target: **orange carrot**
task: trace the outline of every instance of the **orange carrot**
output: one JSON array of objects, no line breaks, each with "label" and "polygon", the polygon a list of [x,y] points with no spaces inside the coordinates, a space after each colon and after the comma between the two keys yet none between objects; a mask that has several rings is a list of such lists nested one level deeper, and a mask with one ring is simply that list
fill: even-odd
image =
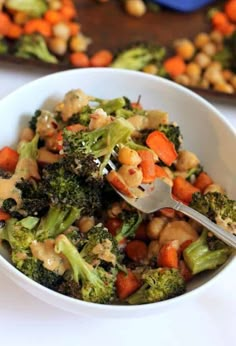
[{"label": "orange carrot", "polygon": [[169,242],[161,246],[158,256],[157,262],[158,266],[162,267],[175,268],[177,269],[179,267],[178,258],[178,252],[175,246],[174,247],[172,242]]},{"label": "orange carrot", "polygon": [[76,16],[76,11],[73,5],[69,5],[69,4],[67,5],[63,5],[61,9],[60,8],[60,12],[62,16],[65,20],[71,20],[75,18]]},{"label": "orange carrot", "polygon": [[67,22],[67,24],[70,30],[70,36],[76,36],[80,31],[80,25],[78,23],[72,22]]},{"label": "orange carrot", "polygon": [[11,21],[9,15],[5,13],[1,12],[0,13],[0,35],[4,35],[3,36],[7,35],[9,29],[11,25]]},{"label": "orange carrot", "polygon": [[125,299],[133,293],[139,288],[140,288],[141,284],[140,280],[138,279],[130,269],[128,269],[126,273],[119,271],[121,272],[118,272],[116,280],[116,288],[119,299],[123,300]]},{"label": "orange carrot", "polygon": [[186,64],[182,58],[180,56],[176,55],[166,59],[164,62],[164,67],[167,73],[173,78],[178,76],[184,73],[186,69]]},{"label": "orange carrot", "polygon": [[205,172],[201,172],[196,179],[195,183],[194,181],[194,186],[200,190],[202,192],[204,191],[206,187],[208,187],[211,183],[212,185],[213,181],[209,175]]},{"label": "orange carrot", "polygon": [[11,148],[7,146],[0,150],[0,168],[7,171],[14,172],[16,165],[18,161],[19,154],[14,150]]},{"label": "orange carrot", "polygon": [[216,13],[215,11],[211,18],[212,25],[216,28],[218,28],[223,25],[227,23],[228,23],[228,19],[225,13],[220,11],[216,11]]},{"label": "orange carrot", "polygon": [[112,62],[113,58],[113,54],[108,50],[100,50],[94,54],[90,59],[90,63],[92,67],[107,67]]},{"label": "orange carrot", "polygon": [[229,1],[227,2],[226,3],[224,9],[226,15],[229,19],[231,21],[235,23],[236,23],[236,1]]},{"label": "orange carrot", "polygon": [[58,22],[63,21],[63,17],[61,13],[59,11],[53,10],[47,10],[45,14],[44,15],[44,19],[49,23],[53,25],[53,24],[57,24]]},{"label": "orange carrot", "polygon": [[181,254],[182,256],[183,251],[194,241],[192,239],[188,239],[184,241],[180,246],[178,251],[180,256]]},{"label": "orange carrot", "polygon": [[155,170],[156,176],[157,178],[161,178],[168,177],[168,175],[164,169],[164,168],[156,164],[155,165]]},{"label": "orange carrot", "polygon": [[131,107],[134,109],[141,109],[139,110],[143,109],[143,108],[140,102],[131,102]]},{"label": "orange carrot", "polygon": [[119,191],[125,195],[129,197],[134,198],[135,197],[133,193],[132,193],[127,185],[124,181],[120,174],[114,170],[113,170],[109,172],[106,177],[109,183],[112,185]]},{"label": "orange carrot", "polygon": [[175,161],[178,155],[175,149],[175,147],[173,143],[165,136],[165,134],[160,131],[155,130],[149,134],[146,140],[146,143],[148,147],[152,149],[165,164],[169,166]]},{"label": "orange carrot", "polygon": [[0,221],[5,221],[9,219],[10,217],[10,215],[6,212],[0,209]]},{"label": "orange carrot", "polygon": [[143,177],[142,183],[150,183],[154,181],[156,177],[155,163],[154,160],[153,154],[151,151],[147,150],[138,150],[138,153],[141,159],[140,167],[142,171]]},{"label": "orange carrot", "polygon": [[188,203],[192,200],[192,196],[195,192],[199,192],[200,190],[182,177],[180,176],[174,177],[172,190],[173,195],[177,197],[177,199],[178,199],[186,203]]},{"label": "orange carrot", "polygon": [[17,39],[21,36],[23,31],[22,27],[14,23],[11,23],[11,24],[7,33],[6,36],[7,37],[11,39]]},{"label": "orange carrot", "polygon": [[148,250],[147,246],[144,241],[138,240],[133,240],[129,242],[128,242],[125,248],[125,252],[126,254],[132,261],[137,262],[142,262],[147,258],[147,254]]},{"label": "orange carrot", "polygon": [[175,218],[176,214],[176,211],[174,209],[168,208],[164,208],[160,210],[160,212],[162,215],[167,217],[168,218]]},{"label": "orange carrot", "polygon": [[82,52],[74,52],[76,53],[71,53],[69,58],[72,65],[76,67],[82,67],[80,68],[88,67],[90,65],[89,58],[87,54]]},{"label": "orange carrot", "polygon": [[50,23],[49,23],[44,19],[40,19],[36,18],[38,19],[32,19],[27,22],[24,26],[24,33],[27,34],[32,34],[36,32],[46,37],[50,37],[52,34],[52,29]]}]

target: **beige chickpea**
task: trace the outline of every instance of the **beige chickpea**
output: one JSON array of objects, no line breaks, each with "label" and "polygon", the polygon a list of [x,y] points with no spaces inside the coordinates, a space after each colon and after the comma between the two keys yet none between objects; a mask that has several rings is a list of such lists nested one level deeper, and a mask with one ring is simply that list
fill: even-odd
[{"label": "beige chickpea", "polygon": [[78,225],[81,232],[84,233],[88,232],[95,224],[95,221],[93,216],[84,216],[80,218],[78,222]]},{"label": "beige chickpea", "polygon": [[202,32],[198,34],[197,34],[194,40],[194,43],[195,47],[200,49],[207,44],[210,40],[209,34]]},{"label": "beige chickpea", "polygon": [[202,52],[203,52],[210,57],[211,57],[215,55],[217,50],[216,46],[213,42],[209,42],[206,44],[201,48]]},{"label": "beige chickpea", "polygon": [[92,40],[88,37],[87,37],[81,33],[77,34],[79,35],[73,36],[72,36],[69,43],[69,48],[70,46],[71,51],[76,52],[82,52],[86,51],[89,45],[91,44]]},{"label": "beige chickpea", "polygon": [[226,193],[225,192],[225,190],[218,184],[213,183],[213,184],[208,185],[204,191],[204,194],[207,194],[209,192],[218,192],[222,194]]},{"label": "beige chickpea", "polygon": [[197,53],[194,59],[195,62],[203,69],[204,69],[210,64],[211,60],[209,56],[202,52],[198,52],[200,53]]},{"label": "beige chickpea", "polygon": [[121,214],[123,208],[122,207],[121,203],[117,202],[115,202],[110,206],[112,207],[107,210],[107,214],[109,218],[115,218],[120,214]]},{"label": "beige chickpea", "polygon": [[118,172],[128,186],[129,187],[137,187],[142,183],[143,177],[142,170],[136,167],[137,166],[127,165],[123,165],[119,168]]},{"label": "beige chickpea", "polygon": [[228,83],[223,81],[218,81],[220,82],[215,83],[214,88],[214,90],[221,92],[227,93],[228,94],[232,94],[234,93],[234,89],[232,85]]},{"label": "beige chickpea", "polygon": [[56,23],[58,24],[53,25],[52,30],[53,34],[55,37],[59,37],[67,41],[69,38],[71,34],[69,26],[66,23],[62,22]]},{"label": "beige chickpea", "polygon": [[224,69],[222,72],[222,75],[225,81],[229,81],[230,82],[233,76],[233,72],[232,71],[228,69]]},{"label": "beige chickpea", "polygon": [[193,43],[188,39],[179,39],[174,42],[174,46],[176,53],[180,56],[185,60],[190,60],[193,56],[195,52],[195,48]]},{"label": "beige chickpea", "polygon": [[160,233],[163,229],[167,223],[167,219],[164,217],[153,217],[149,222],[147,225],[146,232],[148,237],[153,240],[157,240],[159,237]]},{"label": "beige chickpea", "polygon": [[186,74],[181,74],[174,78],[174,81],[178,83],[183,85],[188,86],[190,85],[190,79],[188,75]]},{"label": "beige chickpea", "polygon": [[66,53],[67,49],[67,44],[66,40],[60,37],[53,37],[48,40],[48,46],[51,51],[55,54],[61,56],[62,56]]},{"label": "beige chickpea", "polygon": [[134,150],[128,147],[124,146],[119,149],[118,156],[118,160],[121,164],[130,165],[136,166],[140,164],[141,160],[141,159],[138,153]]},{"label": "beige chickpea", "polygon": [[201,71],[202,71],[200,66],[195,62],[190,62],[186,67],[186,74],[189,76],[190,82],[197,84],[197,83],[199,80],[201,75]]},{"label": "beige chickpea", "polygon": [[223,38],[224,38],[222,33],[221,32],[217,30],[212,30],[214,31],[210,32],[209,36],[210,36],[211,41],[217,44],[221,43],[223,42]]},{"label": "beige chickpea", "polygon": [[230,80],[230,82],[234,89],[236,90],[236,76],[234,73]]},{"label": "beige chickpea", "polygon": [[155,64],[150,64],[146,65],[143,69],[143,72],[150,74],[153,74],[154,75],[158,74],[159,69],[158,68]]},{"label": "beige chickpea", "polygon": [[34,136],[34,131],[30,128],[26,127],[22,129],[20,135],[20,141],[26,141],[28,142],[32,140]]},{"label": "beige chickpea", "polygon": [[178,241],[180,245],[186,241],[186,240],[190,240],[194,241],[198,239],[198,235],[197,231],[188,223],[189,222],[176,220],[177,221],[170,222],[166,225],[162,231],[161,231],[159,239],[160,245],[164,244],[171,241],[176,240]]},{"label": "beige chickpea", "polygon": [[200,162],[196,155],[190,151],[184,150],[183,150],[179,152],[176,164],[176,169],[181,172],[186,171],[197,166],[199,163]]},{"label": "beige chickpea", "polygon": [[206,89],[208,89],[210,87],[210,83],[207,79],[203,78],[202,78],[199,84],[199,87]]},{"label": "beige chickpea", "polygon": [[135,115],[131,117],[128,120],[133,126],[135,130],[140,131],[148,128],[149,122],[148,118],[145,116],[139,115]]},{"label": "beige chickpea", "polygon": [[62,4],[61,0],[48,0],[48,4],[50,9],[53,10],[55,10],[56,11],[61,9],[62,5]]},{"label": "beige chickpea", "polygon": [[152,259],[156,259],[160,249],[160,246],[159,241],[156,240],[152,240],[149,244],[148,246],[148,250],[147,257],[150,262]]},{"label": "beige chickpea", "polygon": [[125,9],[125,10],[128,14],[132,16],[139,17],[143,16],[146,12],[146,7],[145,3],[141,0],[126,0],[124,5]]},{"label": "beige chickpea", "polygon": [[210,82],[210,83],[214,85],[217,84],[225,83],[223,78],[222,71],[217,68],[218,67],[213,66],[209,66],[204,73],[204,78]]}]

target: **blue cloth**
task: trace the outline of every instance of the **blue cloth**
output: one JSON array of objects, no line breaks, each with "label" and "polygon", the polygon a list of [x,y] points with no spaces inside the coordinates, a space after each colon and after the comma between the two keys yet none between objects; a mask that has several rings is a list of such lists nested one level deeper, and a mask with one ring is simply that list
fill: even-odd
[{"label": "blue cloth", "polygon": [[202,7],[215,1],[213,0],[151,0],[154,2],[158,4],[166,6],[172,8],[172,9],[184,12],[190,12],[198,9]]}]

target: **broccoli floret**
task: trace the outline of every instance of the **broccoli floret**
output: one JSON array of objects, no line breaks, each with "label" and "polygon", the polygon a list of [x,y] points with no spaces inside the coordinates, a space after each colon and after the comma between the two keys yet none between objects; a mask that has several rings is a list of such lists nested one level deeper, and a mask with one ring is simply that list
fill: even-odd
[{"label": "broccoli floret", "polygon": [[182,143],[183,139],[179,126],[172,124],[161,124],[158,126],[158,130],[165,134],[166,137],[174,144],[176,151],[178,151]]},{"label": "broccoli floret", "polygon": [[68,125],[78,124],[78,123],[84,126],[88,126],[91,119],[90,116],[92,114],[93,110],[89,105],[87,105],[81,108],[80,112],[74,114],[68,119],[67,124]]},{"label": "broccoli floret", "polygon": [[114,267],[121,261],[122,257],[118,248],[118,243],[107,229],[102,224],[98,224],[86,233],[86,240],[80,252],[81,256],[90,264],[98,264],[104,266],[107,270],[109,264]]},{"label": "broccoli floret", "polygon": [[138,227],[142,221],[142,215],[137,211],[123,211],[120,216],[123,222],[121,228],[118,230],[116,235],[115,238],[116,239],[118,243],[120,243],[127,238],[132,238],[134,237]]},{"label": "broccoli floret", "polygon": [[77,249],[69,240],[65,235],[60,235],[56,238],[55,249],[56,253],[62,253],[68,260],[72,268],[73,278],[76,283],[81,282],[81,291],[82,299],[89,302],[100,303],[104,304],[109,302],[113,299],[115,292],[115,281],[116,277],[115,272],[113,273],[105,271],[102,267],[98,266],[94,267],[84,260],[80,254]]},{"label": "broccoli floret", "polygon": [[78,283],[73,280],[64,280],[59,286],[56,291],[64,295],[77,299],[82,300],[81,287],[80,283]]},{"label": "broccoli floret", "polygon": [[4,39],[0,39],[0,55],[3,54],[9,53],[8,52],[9,49],[7,44],[5,40]]},{"label": "broccoli floret", "polygon": [[40,17],[46,12],[48,8],[47,3],[45,0],[20,0],[22,1],[16,0],[6,0],[4,3],[4,4],[8,9],[16,11],[21,11],[26,13],[31,17]]},{"label": "broccoli floret", "polygon": [[209,192],[203,195],[201,193],[197,193],[193,194],[192,202],[191,200],[190,204],[190,208],[191,207],[207,217],[212,221],[216,223],[223,228],[231,233],[236,234],[236,200],[231,200],[225,195],[218,192]]},{"label": "broccoli floret", "polygon": [[118,118],[106,126],[97,129],[92,131],[82,131],[75,133],[66,129],[64,130],[63,135],[63,149],[66,156],[71,154],[78,155],[82,152],[85,154],[92,154],[96,158],[98,158],[103,161],[100,165],[100,173],[102,176],[103,170],[110,158],[112,151],[117,144],[125,144],[130,137],[134,129],[131,123],[126,120],[122,118]]},{"label": "broccoli floret", "polygon": [[191,182],[192,182],[192,179],[195,179],[203,170],[203,168],[200,164],[196,166],[197,167],[192,168],[187,171],[187,174],[185,179]]},{"label": "broccoli floret", "polygon": [[169,299],[175,297],[184,293],[186,288],[184,279],[180,273],[177,269],[161,268],[156,269],[150,269],[143,273],[142,276],[143,284],[135,293],[128,297],[127,302],[132,305],[139,304],[144,304],[156,302]]},{"label": "broccoli floret", "polygon": [[54,64],[58,62],[57,58],[50,53],[47,47],[47,45],[45,39],[39,34],[33,34],[31,35],[22,35],[18,41],[17,40],[15,55],[19,57],[26,58],[36,58],[45,62],[51,63],[55,63]]},{"label": "broccoli floret", "polygon": [[217,247],[210,249],[210,243],[208,243],[208,230],[204,229],[200,237],[196,241],[192,243],[184,250],[183,254],[184,260],[186,264],[193,274],[196,274],[206,270],[210,270],[215,269],[226,262],[226,261],[232,253],[232,249],[221,241],[217,240]]},{"label": "broccoli floret", "polygon": [[158,46],[150,45],[143,43],[144,44],[139,44],[135,46],[124,50],[117,54],[112,63],[110,67],[117,68],[121,68],[135,70],[142,70],[147,64],[152,63],[159,65],[163,60],[165,56],[166,52],[165,48]]},{"label": "broccoli floret", "polygon": [[223,48],[213,56],[213,59],[221,63],[222,67],[226,69],[230,69],[234,72],[236,72],[236,65],[235,61],[236,55],[236,33],[235,31],[230,35],[228,35],[224,37],[223,46]]},{"label": "broccoli floret", "polygon": [[115,112],[126,107],[127,103],[126,99],[124,97],[121,97],[117,98],[108,100],[100,99],[95,98],[95,102],[98,102],[98,104],[96,108],[102,108],[108,115],[113,114],[115,114]]}]

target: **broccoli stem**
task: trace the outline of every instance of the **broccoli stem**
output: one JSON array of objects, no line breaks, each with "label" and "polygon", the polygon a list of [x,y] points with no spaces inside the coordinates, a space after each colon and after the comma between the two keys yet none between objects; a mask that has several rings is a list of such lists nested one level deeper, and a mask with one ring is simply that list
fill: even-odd
[{"label": "broccoli stem", "polygon": [[108,114],[110,114],[116,112],[118,110],[123,108],[126,104],[125,99],[122,97],[118,98],[117,98],[107,101],[101,103],[101,108]]}]

